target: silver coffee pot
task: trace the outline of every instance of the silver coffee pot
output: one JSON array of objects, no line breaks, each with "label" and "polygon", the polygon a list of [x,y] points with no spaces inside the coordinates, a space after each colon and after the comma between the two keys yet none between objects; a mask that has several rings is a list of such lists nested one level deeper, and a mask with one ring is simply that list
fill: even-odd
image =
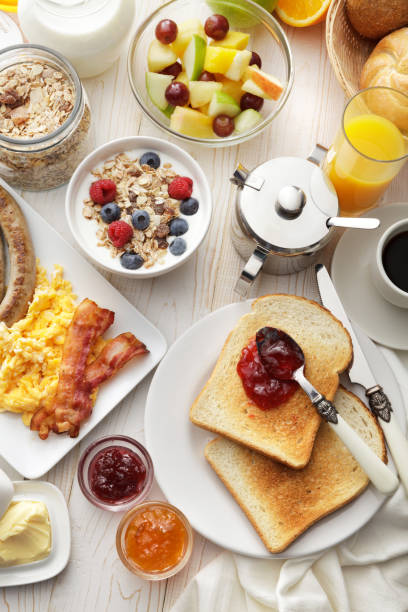
[{"label": "silver coffee pot", "polygon": [[346,227],[364,229],[374,229],[380,225],[379,219],[338,217],[339,208],[337,195],[333,186],[320,166],[328,150],[317,144],[315,149],[307,159],[292,157],[278,157],[261,164],[250,171],[239,164],[230,180],[237,185],[236,203],[233,214],[231,227],[232,241],[239,254],[247,261],[235,288],[242,295],[247,295],[251,285],[262,269],[268,273],[280,275],[298,272],[315,263],[320,256],[322,250],[332,238],[335,227]]}]

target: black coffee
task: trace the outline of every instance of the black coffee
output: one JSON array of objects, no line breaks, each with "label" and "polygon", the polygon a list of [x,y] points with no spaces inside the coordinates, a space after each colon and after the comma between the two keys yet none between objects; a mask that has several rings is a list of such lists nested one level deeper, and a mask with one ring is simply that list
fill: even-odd
[{"label": "black coffee", "polygon": [[397,287],[406,292],[408,292],[408,231],[404,231],[392,237],[385,247],[382,258],[384,269],[389,278]]}]

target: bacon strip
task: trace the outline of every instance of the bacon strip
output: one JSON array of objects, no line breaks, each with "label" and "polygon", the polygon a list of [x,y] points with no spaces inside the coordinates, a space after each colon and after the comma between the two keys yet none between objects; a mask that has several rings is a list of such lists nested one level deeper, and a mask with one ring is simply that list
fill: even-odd
[{"label": "bacon strip", "polygon": [[125,332],[113,339],[109,340],[99,355],[85,370],[85,382],[92,391],[94,389],[111,377],[131,359],[137,355],[144,354],[149,352],[145,345],[140,341],[130,332]]},{"label": "bacon strip", "polygon": [[41,408],[34,413],[30,426],[32,430],[39,431],[40,439],[47,439],[50,430],[60,433],[67,430],[72,438],[78,436],[81,415],[90,413],[92,409],[89,386],[84,383],[84,373],[91,348],[96,339],[105,332],[114,321],[114,313],[106,309],[102,309],[94,302],[88,299],[84,299],[77,308],[68,329],[64,345],[59,379],[56,394],[53,402],[47,409]]}]

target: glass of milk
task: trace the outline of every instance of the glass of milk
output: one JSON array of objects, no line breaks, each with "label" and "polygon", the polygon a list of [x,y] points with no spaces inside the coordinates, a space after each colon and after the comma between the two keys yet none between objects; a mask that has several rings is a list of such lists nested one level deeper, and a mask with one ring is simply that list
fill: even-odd
[{"label": "glass of milk", "polygon": [[135,12],[135,0],[19,0],[18,7],[18,18],[24,34],[30,43],[41,44],[56,50],[66,57],[75,67],[80,77],[84,78],[94,76],[107,70],[118,58],[132,25]]}]

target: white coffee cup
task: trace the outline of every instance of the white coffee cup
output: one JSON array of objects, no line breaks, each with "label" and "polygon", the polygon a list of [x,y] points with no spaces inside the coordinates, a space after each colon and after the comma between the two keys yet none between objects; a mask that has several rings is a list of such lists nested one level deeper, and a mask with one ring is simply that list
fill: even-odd
[{"label": "white coffee cup", "polygon": [[394,236],[408,230],[408,219],[404,219],[393,224],[383,233],[378,243],[375,256],[371,261],[371,273],[373,282],[376,288],[385,299],[392,304],[401,308],[408,308],[408,292],[404,291],[392,282],[386,273],[383,264],[383,255],[385,247]]}]

